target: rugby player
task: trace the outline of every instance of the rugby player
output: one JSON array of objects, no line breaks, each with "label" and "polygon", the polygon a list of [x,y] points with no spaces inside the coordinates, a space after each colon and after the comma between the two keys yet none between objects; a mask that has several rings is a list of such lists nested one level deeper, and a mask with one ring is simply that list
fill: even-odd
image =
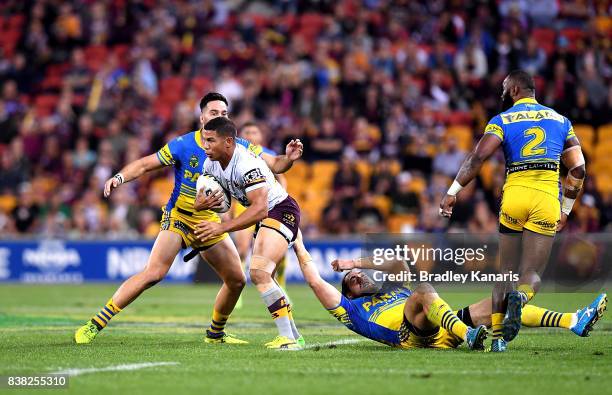
[{"label": "rugby player", "polygon": [[[206,332],[205,342],[210,343],[224,343],[243,344],[248,343],[225,333],[225,325],[241,293],[246,281],[235,246],[226,233],[219,234],[205,242],[201,242],[195,238],[193,232],[195,225],[202,220],[220,222],[219,216],[208,209],[219,206],[221,199],[220,193],[203,198],[198,210],[194,210],[193,206],[196,195],[196,183],[206,156],[204,149],[201,129],[173,139],[156,153],[142,158],[127,165],[117,174],[105,183],[104,196],[108,197],[114,189],[147,173],[168,166],[173,166],[175,170],[175,184],[171,197],[163,209],[160,232],[157,237],[145,268],[125,281],[98,313],[75,332],[74,339],[77,344],[90,343],[112,318],[139,296],[143,291],[158,283],[164,278],[181,248],[188,247],[199,250],[201,255],[211,266],[222,280],[223,284],[216,298],[210,325]],[[218,93],[211,92],[204,96],[200,103],[201,114],[200,121],[202,126],[215,117],[228,117],[228,103],[226,98]],[[292,161],[286,155],[275,157],[267,154],[266,160],[274,171],[282,172],[291,167]],[[258,155],[261,155],[261,147],[254,146],[240,138],[237,143]],[[288,147],[288,153],[296,152],[302,145],[292,141]]]},{"label": "rugby player", "polygon": [[[217,118],[208,122],[203,128],[204,148],[208,157],[204,163],[203,173],[214,175],[227,191],[247,209],[233,219],[221,223],[213,221],[202,221],[196,227],[195,234],[203,243],[214,239],[225,233],[245,229],[257,224],[256,233],[249,269],[250,278],[256,286],[277,327],[279,335],[265,346],[269,348],[283,350],[298,350],[302,348],[303,339],[298,332],[292,317],[291,306],[284,292],[272,278],[278,263],[285,255],[290,244],[294,241],[297,234],[300,220],[300,211],[296,201],[283,189],[263,161],[237,142],[237,132],[233,123],[227,118]],[[195,208],[200,209],[200,199],[196,199]],[[291,159],[298,159],[301,154],[301,150]]]},{"label": "rugby player", "polygon": [[[491,350],[495,352],[504,352],[508,342],[516,336],[521,326],[521,311],[524,305],[530,301],[540,287],[540,277],[548,261],[555,233],[563,228],[585,179],[585,163],[580,144],[568,119],[553,110],[538,103],[535,98],[535,84],[533,78],[524,71],[518,70],[510,73],[503,81],[502,112],[491,119],[485,129],[485,133],[471,154],[466,158],[450,188],[440,204],[440,214],[450,218],[456,199],[456,194],[477,176],[484,161],[492,155],[499,146],[503,146],[506,162],[506,175],[499,217],[501,273],[518,272],[520,276],[516,290],[508,283],[497,283],[492,292],[492,326],[493,336]],[[569,169],[560,203],[559,173],[560,161]]]},{"label": "rugby player", "polygon": [[[388,282],[379,287],[362,269],[373,269],[397,274],[410,270],[403,262],[399,261],[376,265],[369,259],[338,259],[331,263],[335,271],[350,270],[343,278],[341,292],[321,278],[316,266],[304,245],[300,232],[293,246],[305,279],[323,306],[335,317],[352,331],[367,338],[398,348],[456,348],[466,339],[469,348],[482,348],[481,327],[491,325],[491,297],[452,313],[430,285],[419,285],[413,291],[402,283]],[[606,294],[600,294],[591,304],[573,313],[560,313],[531,305],[526,305],[522,317],[522,324],[531,327],[557,327],[569,329],[578,336],[586,337],[603,314],[607,300]]]},{"label": "rugby player", "polygon": [[[264,145],[264,139],[262,131],[255,122],[249,121],[242,125],[240,129],[239,136],[248,141],[255,146],[262,148],[263,153],[276,156],[276,153]],[[246,266],[246,261],[248,253],[251,248],[255,227],[253,226],[249,228],[237,231],[233,233],[233,238],[240,256],[243,268]],[[284,257],[279,263],[273,277],[277,283],[281,288],[285,289],[285,277],[284,275],[286,263],[286,258]],[[246,208],[236,201],[232,206],[232,213],[234,217],[241,214]],[[274,174],[277,180],[286,190],[286,177],[282,174]],[[235,308],[240,308],[242,303],[242,295]]]}]

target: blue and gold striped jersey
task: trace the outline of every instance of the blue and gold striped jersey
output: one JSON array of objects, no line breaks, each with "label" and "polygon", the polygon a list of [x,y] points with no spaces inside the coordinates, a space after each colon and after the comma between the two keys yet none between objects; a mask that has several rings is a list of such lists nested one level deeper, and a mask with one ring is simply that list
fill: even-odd
[{"label": "blue and gold striped jersey", "polygon": [[[207,156],[202,145],[201,136],[201,132],[198,130],[180,136],[172,140],[162,147],[157,153],[157,157],[162,164],[166,166],[173,166],[175,175],[175,183],[173,191],[168,202],[165,207],[165,211],[169,212],[176,207],[182,211],[186,211],[197,217],[200,212],[194,212],[194,203],[196,195],[196,186],[197,180],[202,172],[202,167]],[[258,156],[262,155],[263,149],[261,146],[252,145],[246,140],[238,137],[235,142],[243,146]]]},{"label": "blue and gold striped jersey", "polygon": [[353,299],[349,299],[343,296],[339,305],[328,311],[349,329],[358,334],[376,341],[393,346],[399,346],[401,342],[400,337],[400,327],[404,319],[404,303],[413,292],[406,287],[396,285],[384,287],[381,292],[371,295]]},{"label": "blue and gold striped jersey", "polygon": [[485,134],[492,134],[501,139],[506,161],[506,171],[507,175],[504,187],[519,185],[543,191],[559,197],[560,191],[559,168],[561,154],[567,140],[576,136],[569,120],[552,109],[539,104],[535,99],[525,98],[518,101],[508,110],[492,118],[486,127]]}]

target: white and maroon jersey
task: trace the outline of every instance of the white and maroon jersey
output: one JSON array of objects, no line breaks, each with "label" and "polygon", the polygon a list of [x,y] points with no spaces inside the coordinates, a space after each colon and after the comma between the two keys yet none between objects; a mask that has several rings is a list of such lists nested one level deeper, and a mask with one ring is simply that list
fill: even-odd
[{"label": "white and maroon jersey", "polygon": [[245,207],[250,206],[247,196],[248,192],[264,187],[268,187],[268,210],[270,210],[289,196],[284,188],[278,183],[274,175],[267,165],[264,160],[254,154],[242,146],[237,144],[232,157],[226,169],[223,169],[220,162],[206,159],[203,166],[203,173],[213,175],[226,190]]}]

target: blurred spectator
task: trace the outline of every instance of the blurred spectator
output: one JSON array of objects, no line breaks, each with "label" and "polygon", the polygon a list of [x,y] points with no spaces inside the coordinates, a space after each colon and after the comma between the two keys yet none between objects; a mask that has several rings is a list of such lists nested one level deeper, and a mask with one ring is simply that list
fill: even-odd
[{"label": "blurred spectator", "polygon": [[465,49],[458,52],[455,59],[455,69],[458,74],[467,75],[472,80],[479,80],[485,77],[488,71],[488,66],[486,57],[484,52],[478,43],[472,41],[467,45]]},{"label": "blurred spectator", "polygon": [[333,179],[333,187],[334,195],[339,197],[343,202],[352,204],[358,196],[361,189],[361,177],[352,161],[347,156],[343,156],[338,169]]},{"label": "blurred spectator", "polygon": [[527,42],[525,52],[521,55],[519,63],[519,68],[524,70],[533,75],[538,75],[544,68],[546,64],[546,55],[543,49],[539,45],[537,41],[534,37],[530,37]]},{"label": "blurred spectator", "polygon": [[[199,127],[199,99],[206,91],[219,90],[230,99],[231,117],[239,123],[252,118],[268,132],[270,148],[282,152],[289,139],[301,138],[305,145],[304,159],[341,162],[331,188],[315,195],[303,194],[298,199],[328,199],[309,206],[308,233],[349,233],[384,226],[389,203],[392,215],[405,214],[410,218],[401,229],[415,231],[445,231],[450,223],[437,215],[437,205],[466,153],[458,148],[479,135],[485,122],[498,111],[501,82],[510,70],[522,67],[536,76],[537,99],[569,118],[574,125],[586,124],[595,127],[587,168],[609,169],[600,125],[612,124],[612,86],[611,13],[608,2],[503,0],[470,4],[447,0],[428,2],[261,2],[179,2],[170,7],[164,2],[114,2],[91,0],[86,5],[73,0],[60,2],[33,1],[21,8],[0,4],[1,26],[9,27],[8,18],[20,12],[25,21],[18,29],[16,41],[0,46],[0,187],[3,205],[0,220],[1,232],[61,234],[71,237],[123,237],[152,236],[157,232],[158,206],[167,197],[165,189],[151,191],[151,182],[172,172],[158,172],[122,187],[119,200],[100,200],[101,184],[123,165],[159,149],[169,139]],[[497,152],[475,185],[462,192],[450,226],[456,229],[493,229],[504,178],[502,153]],[[578,201],[567,230],[610,229],[612,195],[607,174],[600,170],[587,178],[584,197]],[[449,126],[467,125],[475,134],[457,139]],[[23,185],[36,187],[35,199],[27,198]],[[308,169],[299,179],[305,186],[313,176]],[[309,18],[322,23],[304,24]],[[40,211],[35,202],[45,202]]]},{"label": "blurred spectator", "polygon": [[344,142],[335,134],[335,126],[332,119],[325,117],[321,123],[321,127],[319,132],[315,138],[313,138],[310,146],[313,159],[318,160],[337,160],[341,155],[344,149]]},{"label": "blurred spectator", "polygon": [[380,210],[376,207],[373,194],[365,193],[361,198],[359,202],[355,213],[356,221],[356,232],[362,234],[383,232],[385,228],[384,218]]},{"label": "blurred spectator", "polygon": [[446,151],[439,154],[435,157],[433,164],[433,169],[434,171],[445,175],[449,177],[454,178],[466,156],[466,152],[460,149],[459,150],[457,138],[453,137],[447,138]]},{"label": "blurred spectator", "polygon": [[393,204],[392,207],[392,212],[395,214],[417,213],[419,206],[419,197],[411,188],[412,176],[408,172],[404,173],[400,173],[397,177],[396,186],[391,195]]},{"label": "blurred spectator", "polygon": [[34,200],[34,192],[31,185],[23,185],[20,189],[17,206],[12,210],[12,218],[14,222],[15,228],[19,233],[27,233],[36,232],[39,220],[38,216],[40,212],[40,208]]}]

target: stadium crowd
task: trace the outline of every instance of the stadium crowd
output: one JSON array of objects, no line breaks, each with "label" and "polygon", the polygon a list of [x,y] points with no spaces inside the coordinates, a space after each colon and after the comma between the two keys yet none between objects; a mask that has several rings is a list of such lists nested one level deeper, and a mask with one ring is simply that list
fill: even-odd
[{"label": "stadium crowd", "polygon": [[268,146],[280,153],[289,139],[299,137],[305,144],[304,159],[288,173],[289,190],[304,208],[303,230],[309,235],[385,231],[444,231],[449,228],[494,233],[504,175],[503,156],[501,152],[486,165],[478,181],[461,193],[451,222],[438,216],[438,204],[468,151],[482,134],[488,119],[498,111],[502,79],[511,69],[522,68],[536,76],[538,100],[570,118],[586,150],[588,176],[583,194],[570,219],[569,231],[592,232],[612,230],[612,46],[612,3],[608,0],[502,0],[494,1],[418,0],[322,0],[318,1],[122,0],[5,0],[0,7],[0,235],[18,236],[30,234],[75,237],[151,237],[157,233],[160,208],[170,194],[173,172],[166,170],[119,188],[109,201],[102,199],[102,183],[124,164],[154,152],[170,139],[198,127],[199,99],[206,91],[220,91],[231,101],[231,116],[238,125],[254,119],[265,133]]}]

